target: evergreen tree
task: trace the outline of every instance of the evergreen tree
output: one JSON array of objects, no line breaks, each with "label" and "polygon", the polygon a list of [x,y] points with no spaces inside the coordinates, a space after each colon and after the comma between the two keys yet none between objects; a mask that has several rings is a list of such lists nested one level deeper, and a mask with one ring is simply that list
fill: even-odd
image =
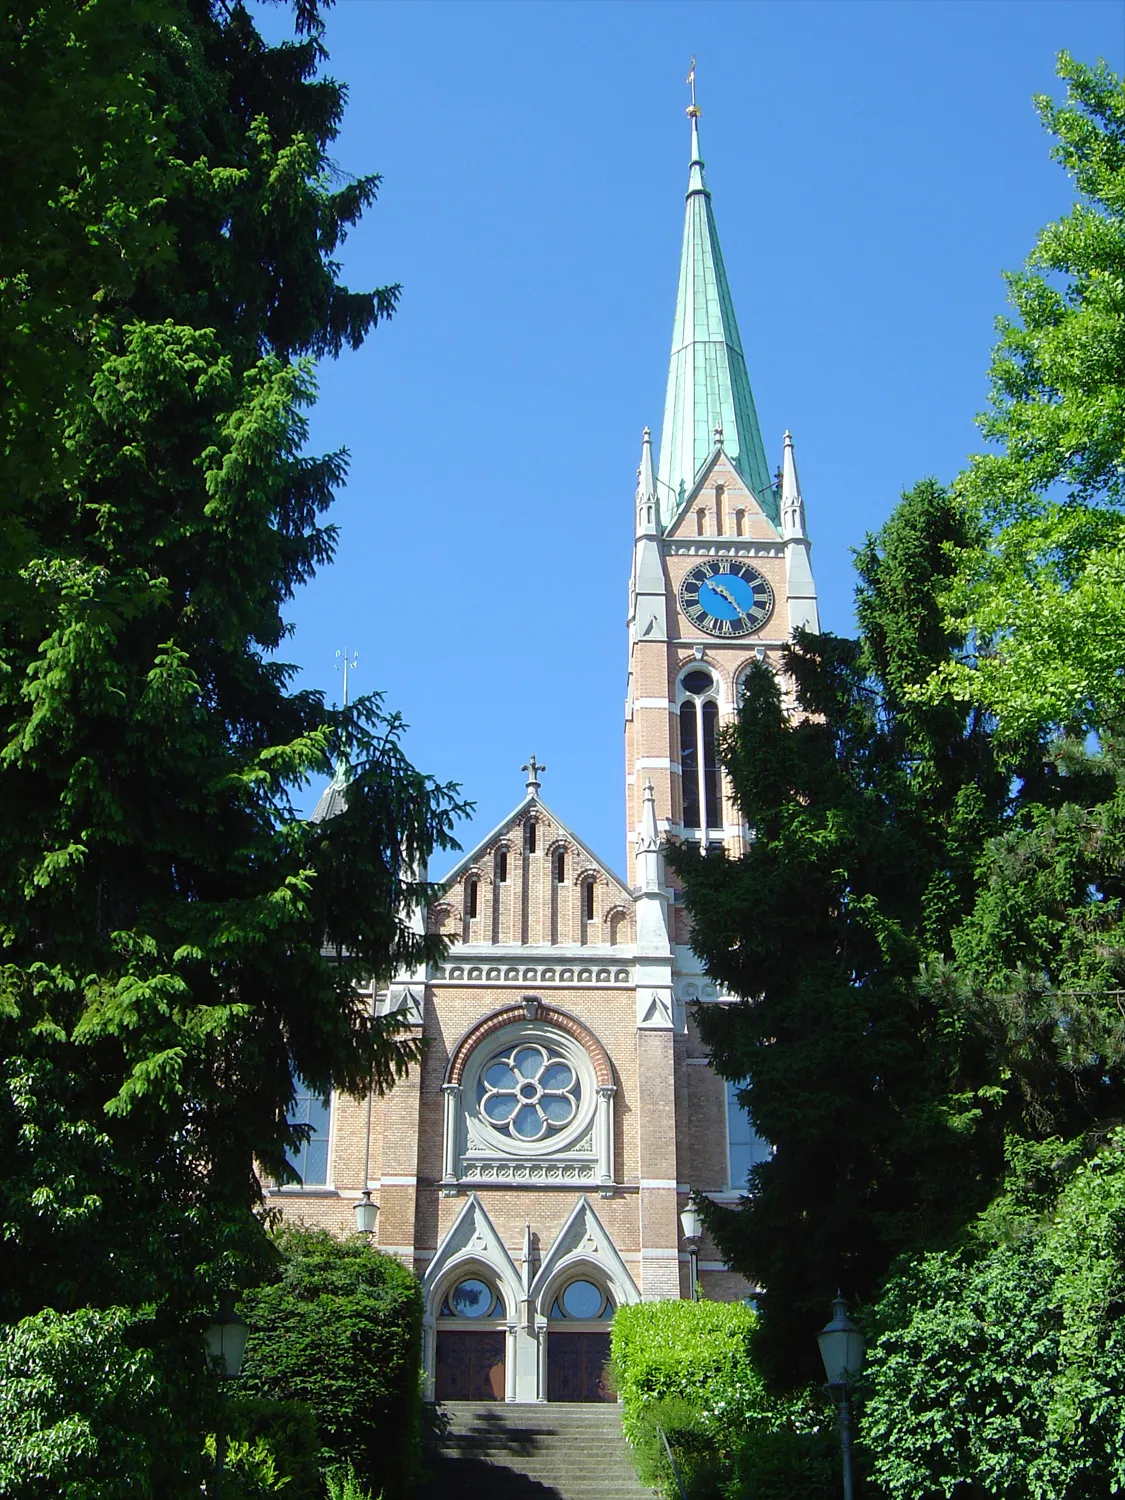
[{"label": "evergreen tree", "polygon": [[743,1102],[775,1155],[751,1171],[751,1195],[736,1209],[709,1208],[709,1224],[730,1261],[767,1289],[760,1337],[767,1368],[782,1379],[815,1376],[815,1332],[838,1285],[853,1295],[871,1293],[897,1253],[948,1236],[982,1200],[1002,1161],[1002,1139],[980,1090],[991,1080],[984,1049],[948,1002],[941,985],[924,993],[915,982],[926,953],[949,948],[952,925],[971,903],[976,859],[1005,814],[1009,779],[997,768],[987,720],[953,702],[917,703],[908,688],[925,679],[951,649],[937,594],[965,540],[961,509],[935,482],[924,482],[906,495],[888,525],[859,555],[861,642],[801,634],[784,658],[800,710],[785,714],[778,680],[764,663],[751,673],[736,725],[725,733],[722,749],[734,796],[755,838],[738,861],[685,844],[671,850],[692,918],[692,943],[711,976],[742,1000],[733,1006],[697,1006],[696,1020],[723,1077],[745,1083]]},{"label": "evergreen tree", "polygon": [[[242,1277],[261,1246],[254,1161],[284,1176],[293,1067],[317,1090],[387,1087],[412,1055],[404,1038],[355,1000],[355,987],[438,951],[409,921],[429,892],[420,875],[431,848],[450,846],[456,794],[414,771],[399,746],[400,722],[373,697],[334,712],[281,662],[287,601],[332,554],[336,535],[323,516],[345,471],[345,454],[304,454],[313,358],[356,346],[395,306],[397,287],[354,293],[339,283],[334,253],[375,194],[378,178],[342,179],[327,155],[345,104],[341,86],[317,74],[324,55],[315,3],[301,0],[294,42],[267,47],[243,6],[216,0],[54,0],[10,6],[0,36],[0,143],[7,163],[28,124],[50,124],[43,163],[24,161],[16,180],[26,193],[0,256],[7,484],[0,550],[0,1144],[6,1168],[0,1194],[0,1314],[11,1321],[44,1307],[146,1303],[176,1323]],[[301,822],[292,797],[347,753],[352,767],[344,811],[326,823]]]},{"label": "evergreen tree", "polygon": [[747,1081],[745,1103],[777,1154],[752,1172],[751,1195],[736,1211],[710,1210],[711,1227],[734,1263],[767,1287],[762,1347],[777,1375],[814,1374],[812,1333],[836,1284],[863,1298],[875,1293],[898,1255],[958,1246],[1001,1182],[1005,1150],[1061,1137],[1075,1160],[1096,1149],[1125,1106],[1123,995],[1121,683],[1121,482],[1125,469],[1122,269],[1125,91],[1106,67],[1084,68],[1063,54],[1059,70],[1071,88],[1065,104],[1038,103],[1085,200],[1042,234],[1026,271],[1009,280],[1020,321],[1003,323],[993,366],[993,405],[982,426],[1005,451],[975,458],[950,497],[920,484],[858,555],[858,642],[801,636],[787,655],[799,712],[787,722],[771,674],[759,666],[723,752],[735,795],[756,840],[740,862],[677,848],[697,948],[709,972],[743,1000],[732,1008],[699,1007],[698,1022],[724,1077]]}]

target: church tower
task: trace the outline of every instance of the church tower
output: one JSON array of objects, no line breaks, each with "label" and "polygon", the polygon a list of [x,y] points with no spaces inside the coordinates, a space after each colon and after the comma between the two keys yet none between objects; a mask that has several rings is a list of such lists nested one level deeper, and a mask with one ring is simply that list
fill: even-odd
[{"label": "church tower", "polygon": [[[665,867],[668,839],[695,839],[739,850],[746,838],[717,763],[717,729],[733,717],[742,678],[754,659],[776,662],[795,625],[818,626],[804,510],[789,434],[776,483],[769,473],[699,151],[698,112],[693,102],[687,212],[659,463],[646,430],[639,469],[629,619],[629,683],[626,725],[630,852],[622,878],[542,798],[542,763],[529,756],[521,799],[449,872],[424,920],[446,940],[446,956],[357,997],[377,1017],[394,1017],[418,1043],[418,1060],[385,1096],[318,1098],[296,1077],[293,1121],[304,1133],[286,1181],[269,1186],[270,1203],[285,1219],[348,1233],[362,1216],[375,1245],[414,1269],[422,1285],[425,1391],[438,1401],[598,1401],[615,1399],[606,1375],[612,1318],[624,1304],[693,1295],[733,1301],[753,1290],[685,1211],[696,1201],[736,1202],[771,1147],[755,1135],[736,1088],[717,1074],[695,1023],[695,1006],[730,1000],[701,970]],[[347,804],[348,786],[343,766],[314,815],[331,818]]]},{"label": "church tower", "polygon": [[[770,475],[700,152],[698,108],[690,105],[691,150],[682,251],[659,459],[654,466],[651,433],[644,430],[636,496],[636,524],[629,607],[629,663],[626,714],[627,824],[633,885],[641,884],[639,852],[645,841],[645,786],[653,785],[657,826],[662,838],[699,840],[739,854],[746,838],[717,757],[717,731],[735,716],[742,676],[755,658],[776,665],[795,627],[820,628],[804,511],[791,436],[786,431],[778,474]],[[689,966],[683,925],[671,936]]]}]

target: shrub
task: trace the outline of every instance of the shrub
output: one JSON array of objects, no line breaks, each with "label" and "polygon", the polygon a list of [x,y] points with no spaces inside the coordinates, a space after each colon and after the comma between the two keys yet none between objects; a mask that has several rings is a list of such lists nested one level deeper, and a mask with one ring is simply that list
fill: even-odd
[{"label": "shrub", "polygon": [[144,1333],[152,1325],[125,1307],[85,1308],[63,1315],[48,1308],[0,1331],[0,1495],[6,1500],[39,1500],[43,1495],[64,1494],[71,1500],[145,1500],[151,1496],[198,1495],[198,1435],[186,1430],[182,1417],[183,1402],[174,1395],[154,1350],[144,1346]]},{"label": "shrub", "polygon": [[726,1491],[726,1500],[838,1500],[841,1456],[834,1420],[821,1414],[821,1420],[816,1425],[806,1426],[797,1418],[773,1426],[759,1425],[750,1428],[739,1445],[735,1458],[733,1479]]},{"label": "shrub", "polygon": [[688,1500],[816,1500],[835,1493],[832,1460],[837,1455],[833,1414],[819,1391],[798,1390],[780,1398],[769,1395],[753,1361],[750,1339],[757,1325],[756,1314],[745,1304],[677,1301],[637,1304],[618,1310],[613,1321],[612,1348],[614,1376],[624,1404],[623,1422],[641,1481],[668,1497],[677,1497],[679,1492],[657,1428],[665,1430]]},{"label": "shrub", "polygon": [[758,1321],[752,1309],[741,1303],[671,1300],[621,1307],[615,1315],[612,1330],[612,1359],[615,1384],[624,1404],[623,1425],[628,1440],[635,1444],[644,1407],[658,1398],[677,1397],[686,1400],[700,1414],[705,1426],[717,1434],[730,1433],[765,1417],[770,1404],[763,1383],[752,1362],[748,1341]]},{"label": "shrub", "polygon": [[[975,1484],[981,1493],[1013,1500],[1096,1500],[1125,1488],[1125,1129],[1111,1131],[1092,1158],[1074,1167],[1075,1150],[1055,1140],[1015,1148],[1004,1193],[979,1220],[976,1244],[917,1258],[890,1280],[868,1318],[872,1332],[866,1375],[869,1392],[858,1426],[876,1480],[891,1500],[914,1500]],[[1063,1180],[1041,1193],[1038,1180],[1053,1173]]]},{"label": "shrub", "polygon": [[[713,1434],[696,1406],[682,1397],[667,1396],[654,1398],[644,1404],[634,1424],[633,1453],[638,1477],[645,1486],[665,1495],[678,1497],[681,1483],[690,1500],[721,1500],[722,1486],[728,1467],[717,1447]],[[669,1449],[674,1459],[675,1473],[669,1460]]]},{"label": "shrub", "polygon": [[[311,1407],[301,1402],[239,1396],[229,1401],[223,1411],[227,1440],[224,1491],[233,1500],[252,1500],[284,1490],[285,1500],[320,1500],[322,1489],[319,1460],[320,1450],[315,1416]],[[215,1457],[215,1436],[208,1434],[205,1450],[212,1465]]]},{"label": "shrub", "polygon": [[379,1500],[379,1497],[372,1497],[371,1493],[360,1484],[353,1466],[349,1464],[345,1467],[329,1471],[326,1477],[327,1500]]},{"label": "shrub", "polygon": [[357,1239],[339,1240],[321,1230],[285,1229],[277,1237],[282,1254],[280,1280],[246,1294],[241,1308],[251,1327],[244,1366],[246,1392],[253,1395],[306,1403],[315,1415],[321,1462],[325,1467],[353,1465],[359,1483],[396,1500],[405,1495],[416,1472],[419,1431],[422,1297],[417,1279],[396,1260],[372,1251]]}]

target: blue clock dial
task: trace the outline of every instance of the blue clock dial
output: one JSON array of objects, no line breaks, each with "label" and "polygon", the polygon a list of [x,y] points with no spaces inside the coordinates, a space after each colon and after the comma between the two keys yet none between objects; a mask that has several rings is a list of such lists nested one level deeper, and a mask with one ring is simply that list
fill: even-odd
[{"label": "blue clock dial", "polygon": [[739,637],[758,631],[771,616],[774,606],[773,590],[767,580],[749,564],[730,558],[717,558],[702,562],[689,569],[681,582],[679,592],[680,607],[686,618],[697,628],[717,637]]}]

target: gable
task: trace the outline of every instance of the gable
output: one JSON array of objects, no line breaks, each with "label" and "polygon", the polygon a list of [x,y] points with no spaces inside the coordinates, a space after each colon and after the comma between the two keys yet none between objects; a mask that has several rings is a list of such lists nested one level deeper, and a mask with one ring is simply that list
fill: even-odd
[{"label": "gable", "polygon": [[727,455],[721,450],[715,450],[703,468],[692,489],[670,523],[665,534],[671,539],[704,536],[744,536],[752,539],[776,541],[780,534],[777,526]]},{"label": "gable", "polygon": [[463,858],[443,881],[443,895],[431,909],[430,926],[454,942],[505,946],[567,945],[614,947],[633,942],[634,920],[632,894],[618,876],[533,793]]}]

